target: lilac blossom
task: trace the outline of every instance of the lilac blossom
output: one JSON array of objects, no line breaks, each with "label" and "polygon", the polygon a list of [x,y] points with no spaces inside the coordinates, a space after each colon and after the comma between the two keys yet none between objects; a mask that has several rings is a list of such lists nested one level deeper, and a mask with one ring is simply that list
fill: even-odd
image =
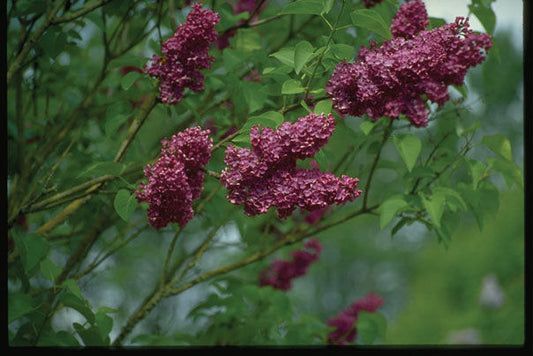
[{"label": "lilac blossom", "polygon": [[193,127],[172,136],[170,140],[163,139],[159,160],[152,166],[148,164],[145,168],[145,176],[149,183],[141,182],[136,193],[137,202],[149,202],[148,213],[149,222],[156,229],[160,229],[171,223],[176,223],[181,227],[185,226],[193,217],[193,210],[192,205],[193,201],[199,198],[203,189],[204,175],[202,168],[208,163],[211,156],[212,140],[208,135],[208,130],[203,131],[200,127]]},{"label": "lilac blossom", "polygon": [[485,54],[492,45],[490,36],[486,34],[474,34],[469,28],[468,19],[459,17],[452,23],[430,30],[422,30],[427,22],[427,13],[422,2],[415,1],[402,6],[391,27],[392,32],[396,37],[383,43],[379,46],[372,42],[370,48],[360,47],[356,63],[340,62],[326,85],[326,90],[332,101],[335,109],[341,115],[361,116],[366,114],[374,121],[384,116],[397,118],[402,114],[406,116],[414,126],[427,126],[429,111],[426,107],[426,99],[436,103],[441,107],[449,98],[448,85],[462,85],[468,69],[481,63],[485,58]]},{"label": "lilac blossom", "polygon": [[329,319],[327,325],[336,328],[328,334],[328,343],[333,344],[342,345],[354,342],[357,334],[357,330],[354,323],[358,320],[358,315],[360,311],[374,313],[382,304],[384,299],[381,297],[377,297],[373,292],[368,294],[364,297],[356,301],[346,309],[338,314],[338,315]]},{"label": "lilac blossom", "polygon": [[429,24],[429,18],[424,3],[418,0],[403,3],[392,20],[392,25],[390,26],[390,30],[393,37],[403,37],[407,39],[411,38],[426,28]]},{"label": "lilac blossom", "polygon": [[145,66],[146,73],[159,79],[159,89],[162,102],[173,105],[177,104],[181,100],[185,87],[197,92],[202,90],[204,77],[200,72],[201,69],[209,69],[215,57],[209,55],[208,51],[211,42],[216,41],[217,35],[215,28],[220,19],[219,15],[208,9],[202,10],[202,4],[193,4],[192,11],[188,14],[186,22],[178,27],[174,35],[166,40],[162,45],[162,57],[153,54],[150,65]]},{"label": "lilac blossom", "polygon": [[234,204],[244,204],[244,212],[250,216],[266,213],[270,207],[276,207],[280,218],[287,218],[297,207],[310,211],[322,208],[334,204],[343,204],[353,200],[360,195],[361,191],[356,189],[359,179],[343,175],[339,178],[328,172],[322,172],[317,168],[307,169],[297,168],[297,160],[313,157],[328,140],[336,126],[332,115],[318,115],[313,113],[298,119],[295,123],[285,122],[276,130],[266,127],[260,128],[258,124],[249,131],[252,148],[237,148],[232,145],[227,147],[225,161],[227,166],[221,174],[221,182],[228,190],[227,199]]},{"label": "lilac blossom", "polygon": [[300,250],[296,250],[291,253],[292,261],[284,260],[274,260],[271,264],[269,269],[261,271],[260,278],[260,285],[265,286],[269,285],[276,289],[285,290],[292,289],[292,279],[305,275],[309,266],[319,258],[320,253],[322,250],[322,244],[316,239],[312,239],[304,244],[304,249]]}]

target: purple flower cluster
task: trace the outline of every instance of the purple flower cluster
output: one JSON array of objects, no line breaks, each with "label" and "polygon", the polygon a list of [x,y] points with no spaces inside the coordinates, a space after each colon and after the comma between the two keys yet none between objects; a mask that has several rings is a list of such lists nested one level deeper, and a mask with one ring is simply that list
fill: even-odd
[{"label": "purple flower cluster", "polygon": [[208,137],[209,132],[197,126],[178,133],[169,140],[163,138],[159,159],[153,166],[147,165],[145,169],[145,175],[149,183],[141,182],[136,193],[137,202],[149,202],[148,215],[150,224],[156,229],[161,229],[169,223],[178,223],[180,227],[185,226],[193,217],[192,202],[200,197],[203,188],[204,174],[202,169],[209,161],[211,157],[212,139]]},{"label": "purple flower cluster", "polygon": [[252,148],[237,148],[232,145],[227,147],[225,161],[227,166],[221,174],[221,182],[228,190],[228,200],[234,204],[244,204],[244,212],[250,216],[266,213],[270,207],[276,207],[280,218],[287,218],[297,207],[310,211],[334,204],[344,204],[355,199],[362,193],[356,189],[359,179],[343,175],[340,179],[328,172],[321,172],[318,168],[308,169],[297,168],[297,160],[314,156],[329,139],[335,127],[334,117],[330,114],[322,116],[312,113],[298,119],[295,123],[285,122],[276,130],[266,127],[260,129],[259,124],[251,128],[250,137]]},{"label": "purple flower cluster", "polygon": [[276,289],[284,290],[288,290],[292,287],[291,283],[292,279],[305,275],[310,264],[317,260],[322,249],[322,246],[317,239],[312,239],[304,244],[304,250],[296,250],[291,253],[292,261],[282,260],[274,260],[270,266],[270,269],[261,271],[260,278],[260,285],[265,286],[269,285]]},{"label": "purple flower cluster", "polygon": [[442,106],[449,98],[448,85],[462,85],[468,69],[481,63],[485,57],[484,53],[493,45],[488,34],[474,34],[469,28],[468,19],[458,17],[454,22],[432,30],[422,30],[427,22],[427,14],[423,3],[416,1],[402,6],[391,27],[394,38],[378,46],[373,42],[370,48],[363,47],[359,50],[357,62],[353,63],[341,62],[335,69],[326,86],[326,90],[334,105],[335,110],[342,116],[348,115],[359,116],[366,114],[374,121],[383,116],[398,118],[402,113],[416,126],[427,126],[429,111],[426,107],[426,98]]},{"label": "purple flower cluster", "polygon": [[424,3],[418,0],[407,2],[401,5],[399,10],[393,19],[390,30],[393,37],[403,37],[407,39],[411,38],[426,28],[429,24],[429,18]]},{"label": "purple flower cluster", "polygon": [[384,298],[375,296],[373,292],[358,300],[345,310],[335,317],[329,319],[327,325],[337,328],[328,334],[328,343],[330,344],[345,345],[343,344],[354,342],[357,334],[357,330],[354,324],[358,319],[358,312],[363,311],[373,313],[382,305]]},{"label": "purple flower cluster", "polygon": [[162,45],[163,58],[156,55],[151,58],[151,65],[145,65],[146,74],[159,79],[159,89],[162,102],[173,105],[177,104],[181,100],[185,87],[197,92],[202,90],[204,77],[199,70],[210,68],[214,58],[208,54],[210,43],[217,39],[215,28],[220,19],[219,15],[208,9],[202,10],[202,4],[193,4],[192,11],[188,14],[186,22],[178,27],[174,35],[165,41]]}]

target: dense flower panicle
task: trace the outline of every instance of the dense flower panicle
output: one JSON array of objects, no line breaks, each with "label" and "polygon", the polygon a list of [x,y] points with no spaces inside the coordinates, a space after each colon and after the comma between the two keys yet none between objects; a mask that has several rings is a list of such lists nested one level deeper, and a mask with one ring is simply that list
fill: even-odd
[{"label": "dense flower panicle", "polygon": [[327,325],[337,328],[328,334],[328,343],[342,345],[348,343],[354,342],[357,334],[357,330],[354,324],[358,319],[358,313],[361,311],[372,313],[376,312],[378,308],[382,305],[384,300],[382,297],[377,297],[373,292],[368,294],[364,297],[356,301],[349,307],[336,316],[329,319]]},{"label": "dense flower panicle", "polygon": [[250,137],[252,148],[237,148],[231,145],[227,148],[225,160],[227,166],[221,174],[221,182],[228,190],[228,200],[234,204],[244,204],[244,212],[250,216],[266,213],[270,207],[276,207],[280,218],[287,218],[297,207],[311,211],[335,204],[343,204],[353,200],[360,195],[361,191],[356,189],[359,180],[344,175],[339,178],[328,172],[322,172],[317,168],[307,169],[297,168],[296,160],[311,157],[327,142],[335,127],[333,115],[318,115],[313,113],[298,119],[295,123],[285,122],[276,130],[266,127],[259,129],[259,125],[252,127]]},{"label": "dense flower panicle", "polygon": [[141,182],[136,193],[137,202],[149,202],[148,215],[150,223],[155,229],[160,229],[171,223],[176,223],[183,228],[193,217],[193,210],[192,205],[193,201],[199,198],[203,189],[204,175],[202,169],[208,162],[211,156],[212,140],[208,135],[208,130],[202,131],[200,127],[193,127],[172,136],[170,140],[163,139],[159,159],[153,166],[147,165],[145,169],[145,176],[149,183]]},{"label": "dense flower panicle", "polygon": [[[455,22],[430,30],[421,30],[427,15],[425,11],[416,16],[410,15],[412,10],[423,11],[424,3],[416,1],[405,4],[397,17],[398,21],[391,26],[398,36],[388,41],[384,41],[380,47],[373,42],[369,48],[361,47],[358,53],[357,63],[340,62],[327,84],[326,90],[334,105],[335,110],[342,116],[348,115],[359,116],[366,114],[374,121],[383,116],[398,118],[402,113],[416,126],[427,126],[429,111],[426,107],[425,97],[441,106],[449,99],[448,85],[462,85],[468,69],[481,63],[485,57],[485,53],[492,45],[490,36],[486,34],[475,34],[469,29],[468,19],[458,17]],[[414,25],[402,22],[407,20],[414,21]],[[403,38],[409,34],[412,38]]]},{"label": "dense flower panicle", "polygon": [[383,1],[381,0],[362,0],[362,2],[367,9],[369,9],[381,3]]},{"label": "dense flower panicle", "polygon": [[411,38],[426,28],[429,24],[429,18],[424,3],[418,0],[407,2],[401,5],[399,10],[392,20],[392,24],[390,30],[393,37],[403,37],[407,39]]},{"label": "dense flower panicle", "polygon": [[217,39],[215,28],[220,19],[219,15],[208,9],[202,10],[202,4],[194,4],[191,11],[188,15],[186,22],[178,27],[174,35],[165,41],[162,45],[163,58],[156,55],[151,58],[151,64],[145,66],[146,73],[159,79],[159,89],[162,102],[169,104],[176,104],[181,100],[185,87],[197,92],[202,90],[204,77],[199,70],[210,68],[214,58],[208,54],[210,43]]},{"label": "dense flower panicle", "polygon": [[322,250],[322,244],[316,239],[312,239],[304,244],[304,250],[296,250],[291,253],[292,261],[282,260],[274,260],[268,270],[261,271],[260,278],[260,285],[265,286],[269,285],[276,289],[285,290],[289,290],[292,286],[292,279],[305,275],[309,266],[319,258],[320,253]]}]

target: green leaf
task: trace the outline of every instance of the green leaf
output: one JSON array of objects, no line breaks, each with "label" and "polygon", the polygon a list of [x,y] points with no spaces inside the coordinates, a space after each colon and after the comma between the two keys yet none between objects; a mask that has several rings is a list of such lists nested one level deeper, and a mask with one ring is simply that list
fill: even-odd
[{"label": "green leaf", "polygon": [[127,121],[128,117],[128,116],[123,114],[119,114],[111,117],[107,117],[104,128],[107,137],[111,137],[115,135],[120,127]]},{"label": "green leaf", "polygon": [[225,48],[222,54],[224,66],[228,72],[230,72],[237,68],[241,67],[243,63],[246,59],[247,57],[244,53],[243,51],[238,50],[230,48]]},{"label": "green leaf", "polygon": [[76,178],[87,177],[95,177],[105,175],[119,176],[123,172],[125,165],[121,163],[109,161],[107,162],[97,162],[91,165],[85,170],[80,173]]},{"label": "green leaf", "polygon": [[394,135],[393,140],[399,152],[401,157],[406,165],[409,171],[413,171],[412,170],[415,164],[421,151],[422,145],[420,140],[415,135],[407,134],[400,138]]},{"label": "green leaf", "polygon": [[44,277],[49,280],[53,282],[58,277],[62,270],[62,268],[58,266],[55,265],[50,259],[46,258],[40,262],[40,270],[43,276]]},{"label": "green leaf", "polygon": [[321,148],[315,155],[314,158],[318,165],[321,171],[325,171],[328,170],[329,166],[329,161],[327,157],[327,156]]},{"label": "green leaf", "polygon": [[459,210],[463,210],[463,211],[467,210],[467,206],[465,202],[460,193],[453,189],[448,187],[433,187],[431,193],[444,196],[446,203],[452,212]]},{"label": "green leaf", "polygon": [[401,209],[408,205],[408,204],[404,199],[402,195],[394,195],[389,198],[382,203],[379,209],[380,211],[380,228],[383,229],[394,217],[397,213]]},{"label": "green leaf", "polygon": [[269,55],[277,59],[282,63],[290,67],[290,68],[294,68],[295,67],[294,58],[295,49],[293,48],[284,47],[278,51]]},{"label": "green leaf", "polygon": [[302,69],[307,62],[313,57],[314,48],[309,42],[305,41],[301,41],[295,46],[294,53],[294,65],[296,74],[299,74]]},{"label": "green leaf", "polygon": [[135,71],[131,71],[125,75],[121,78],[121,85],[122,89],[127,90],[140,78],[143,76],[141,73]]},{"label": "green leaf", "polygon": [[498,159],[492,158],[486,159],[489,164],[489,169],[491,168],[495,170],[501,174],[506,182],[507,186],[511,188],[514,182],[518,187],[523,187],[523,181],[520,169],[512,162],[505,160]]},{"label": "green leaf", "polygon": [[488,169],[482,162],[472,159],[467,159],[466,161],[470,169],[470,173],[472,178],[472,185],[473,189],[477,189],[478,185],[481,180],[487,176],[487,173]]},{"label": "green leaf", "polygon": [[120,217],[126,222],[128,222],[131,216],[135,210],[138,204],[135,197],[135,193],[131,193],[125,189],[120,189],[115,196],[114,202],[114,206],[115,210]]},{"label": "green leaf", "polygon": [[452,87],[460,93],[463,97],[463,98],[467,98],[468,94],[468,89],[465,84],[464,84],[460,86],[456,85],[452,85]]},{"label": "green leaf", "polygon": [[248,113],[253,113],[263,108],[267,100],[267,96],[263,89],[263,84],[247,81],[242,81],[241,84],[242,91],[244,95],[245,100],[248,105]]},{"label": "green leaf", "polygon": [[28,274],[34,267],[38,265],[41,260],[45,258],[48,252],[49,246],[47,240],[41,236],[35,233],[31,233],[21,238],[18,234],[14,233],[13,235],[15,243],[19,251],[25,272]]},{"label": "green leaf", "polygon": [[409,222],[409,218],[403,217],[397,222],[391,230],[391,238],[393,238],[396,233],[404,226]]},{"label": "green leaf", "polygon": [[113,319],[106,314],[105,312],[99,311],[95,314],[95,318],[96,326],[100,334],[100,336],[102,340],[106,340],[108,338],[113,326]]},{"label": "green leaf", "polygon": [[293,79],[289,79],[283,83],[281,93],[284,94],[294,94],[303,93],[305,90],[300,81]]},{"label": "green leaf", "polygon": [[472,4],[468,5],[469,10],[478,18],[481,23],[488,34],[493,34],[496,23],[496,17],[493,10],[492,10],[490,2],[488,2],[477,0],[472,0]]},{"label": "green leaf", "polygon": [[315,104],[315,106],[313,112],[317,114],[324,114],[326,115],[331,113],[332,111],[332,104],[333,104],[331,100],[323,100]]},{"label": "green leaf", "polygon": [[330,12],[335,2],[335,0],[322,0],[323,8],[321,15],[324,15]]},{"label": "green leaf", "polygon": [[354,52],[354,47],[349,45],[343,44],[334,44],[330,46],[330,50],[333,55],[339,60],[345,60],[343,59],[351,60],[353,56]]},{"label": "green leaf", "polygon": [[220,21],[216,28],[217,32],[220,33],[225,31],[235,25],[241,20],[245,20],[249,17],[249,13],[247,11],[235,14],[232,6],[228,3],[225,3],[220,6],[217,6],[217,11],[220,16]]},{"label": "green leaf", "polygon": [[87,304],[87,302],[83,299],[78,297],[73,294],[69,293],[62,293],[59,299],[64,306],[71,308],[77,311],[86,318],[89,323],[95,323],[95,316],[91,309]]},{"label": "green leaf", "polygon": [[74,335],[67,331],[61,330],[56,333],[50,330],[50,332],[40,337],[37,346],[50,346],[54,347],[63,346],[69,347],[80,346],[80,344]]},{"label": "green leaf", "polygon": [[429,29],[432,29],[440,27],[443,25],[445,25],[447,23],[445,19],[441,18],[431,17],[429,17]]},{"label": "green leaf", "polygon": [[91,326],[86,330],[81,324],[74,322],[73,324],[74,328],[78,334],[81,338],[85,346],[107,346],[108,344],[101,338],[99,330],[96,326]]},{"label": "green leaf", "polygon": [[440,221],[444,210],[445,198],[442,194],[438,193],[432,194],[431,199],[426,199],[423,194],[419,193],[428,214],[431,220],[436,227],[440,229],[441,225]]},{"label": "green leaf", "polygon": [[312,111],[304,100],[302,100],[301,99],[300,104],[307,112],[308,113],[312,113]]},{"label": "green leaf", "polygon": [[257,31],[253,29],[247,29],[245,28],[238,31],[235,36],[235,48],[244,52],[251,52],[255,50],[261,49],[261,41],[262,43],[261,37]]},{"label": "green leaf", "polygon": [[511,145],[509,140],[505,136],[501,134],[495,134],[497,135],[483,137],[482,143],[499,156],[504,159],[511,162],[513,161]]},{"label": "green leaf", "polygon": [[374,343],[377,339],[384,339],[386,332],[387,326],[387,322],[385,318],[382,314],[378,313],[369,313],[361,310],[358,314],[358,319],[355,324],[357,331],[357,336],[364,345],[370,345]]},{"label": "green leaf", "polygon": [[82,299],[82,296],[81,291],[77,284],[77,282],[73,279],[69,278],[63,282],[61,286],[62,288],[66,288],[68,290],[75,296],[81,299]]},{"label": "green leaf", "polygon": [[37,309],[33,305],[32,297],[27,294],[19,293],[13,294],[8,294],[8,324],[9,324],[23,316]]},{"label": "green leaf", "polygon": [[278,112],[274,111],[269,111],[257,116],[250,117],[247,121],[243,126],[241,130],[244,133],[249,133],[250,129],[254,126],[258,124],[262,127],[269,127],[274,129],[283,123],[284,119],[283,115]]},{"label": "green leaf", "polygon": [[297,0],[288,4],[281,10],[280,14],[309,14],[320,15],[324,10],[323,3],[322,5],[322,0]]},{"label": "green leaf", "polygon": [[366,120],[361,123],[360,127],[364,134],[367,136],[371,131],[376,124],[376,122],[368,121]]},{"label": "green leaf", "polygon": [[64,51],[67,43],[67,36],[61,31],[59,27],[49,27],[41,37],[38,42],[41,47],[44,51],[50,58],[55,59],[60,53]]},{"label": "green leaf", "polygon": [[354,11],[350,14],[352,22],[355,26],[363,28],[371,31],[375,33],[388,40],[392,38],[389,28],[380,14],[373,10],[369,9],[359,9]]}]

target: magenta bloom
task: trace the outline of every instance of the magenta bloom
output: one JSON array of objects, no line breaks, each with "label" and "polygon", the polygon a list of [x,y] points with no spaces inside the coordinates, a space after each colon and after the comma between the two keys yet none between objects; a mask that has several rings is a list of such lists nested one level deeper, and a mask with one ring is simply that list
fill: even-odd
[{"label": "magenta bloom", "polygon": [[244,212],[250,216],[266,213],[270,207],[276,207],[280,218],[287,218],[297,207],[310,211],[322,208],[334,204],[344,204],[355,199],[362,193],[356,189],[359,180],[344,175],[339,178],[328,172],[321,172],[318,168],[308,169],[297,168],[296,160],[314,156],[329,139],[335,127],[333,115],[318,115],[313,113],[298,119],[295,123],[285,122],[276,130],[266,127],[259,129],[259,124],[251,128],[250,135],[252,149],[228,146],[225,159],[227,166],[221,174],[221,182],[228,190],[228,200],[234,204],[244,204]]},{"label": "magenta bloom", "polygon": [[210,68],[214,58],[208,54],[210,43],[217,39],[215,28],[220,19],[219,15],[208,9],[202,10],[202,4],[194,4],[191,11],[188,15],[186,22],[178,27],[174,35],[165,41],[162,45],[163,58],[155,55],[151,59],[151,65],[145,65],[146,74],[159,79],[159,89],[162,102],[173,105],[177,104],[181,100],[185,87],[197,92],[202,90],[204,77],[199,70]]},{"label": "magenta bloom", "polygon": [[468,20],[458,17],[455,22],[432,30],[422,30],[427,24],[427,14],[423,2],[415,1],[403,5],[393,21],[391,31],[395,37],[389,41],[384,41],[380,47],[372,43],[370,48],[360,47],[356,63],[341,62],[335,69],[326,86],[326,90],[334,105],[335,110],[342,116],[348,115],[359,116],[366,114],[374,121],[384,116],[396,118],[402,113],[416,126],[427,126],[429,111],[426,107],[426,99],[441,105],[449,100],[448,85],[462,85],[468,69],[481,63],[485,57],[485,53],[492,45],[490,36],[486,34],[474,34],[469,28]]},{"label": "magenta bloom", "polygon": [[193,201],[199,198],[203,189],[204,174],[202,169],[208,162],[211,156],[212,139],[208,137],[209,130],[202,131],[200,127],[193,127],[175,135],[169,140],[165,139],[161,141],[162,145],[159,159],[153,166],[147,165],[145,169],[145,175],[149,183],[141,182],[136,193],[137,202],[149,202],[148,215],[150,224],[156,229],[160,229],[171,223],[177,223],[181,227],[185,226],[193,217],[193,210],[192,205]]},{"label": "magenta bloom", "polygon": [[357,334],[357,330],[354,323],[358,320],[358,312],[363,311],[373,313],[383,304],[383,298],[375,296],[374,293],[369,293],[364,297],[354,302],[352,305],[335,317],[330,318],[327,325],[337,328],[328,334],[328,343],[330,344],[345,345],[343,344],[354,342]]},{"label": "magenta bloom", "polygon": [[426,28],[429,24],[429,18],[424,3],[418,0],[408,2],[401,5],[399,10],[393,19],[390,30],[393,37],[403,37],[407,39],[411,38]]},{"label": "magenta bloom", "polygon": [[260,285],[263,286],[269,285],[276,289],[285,290],[289,290],[292,286],[291,281],[295,278],[305,275],[310,264],[317,260],[322,249],[322,246],[317,239],[313,239],[304,244],[304,250],[296,250],[291,253],[293,261],[275,260],[271,264],[270,269],[261,271],[260,278]]}]

